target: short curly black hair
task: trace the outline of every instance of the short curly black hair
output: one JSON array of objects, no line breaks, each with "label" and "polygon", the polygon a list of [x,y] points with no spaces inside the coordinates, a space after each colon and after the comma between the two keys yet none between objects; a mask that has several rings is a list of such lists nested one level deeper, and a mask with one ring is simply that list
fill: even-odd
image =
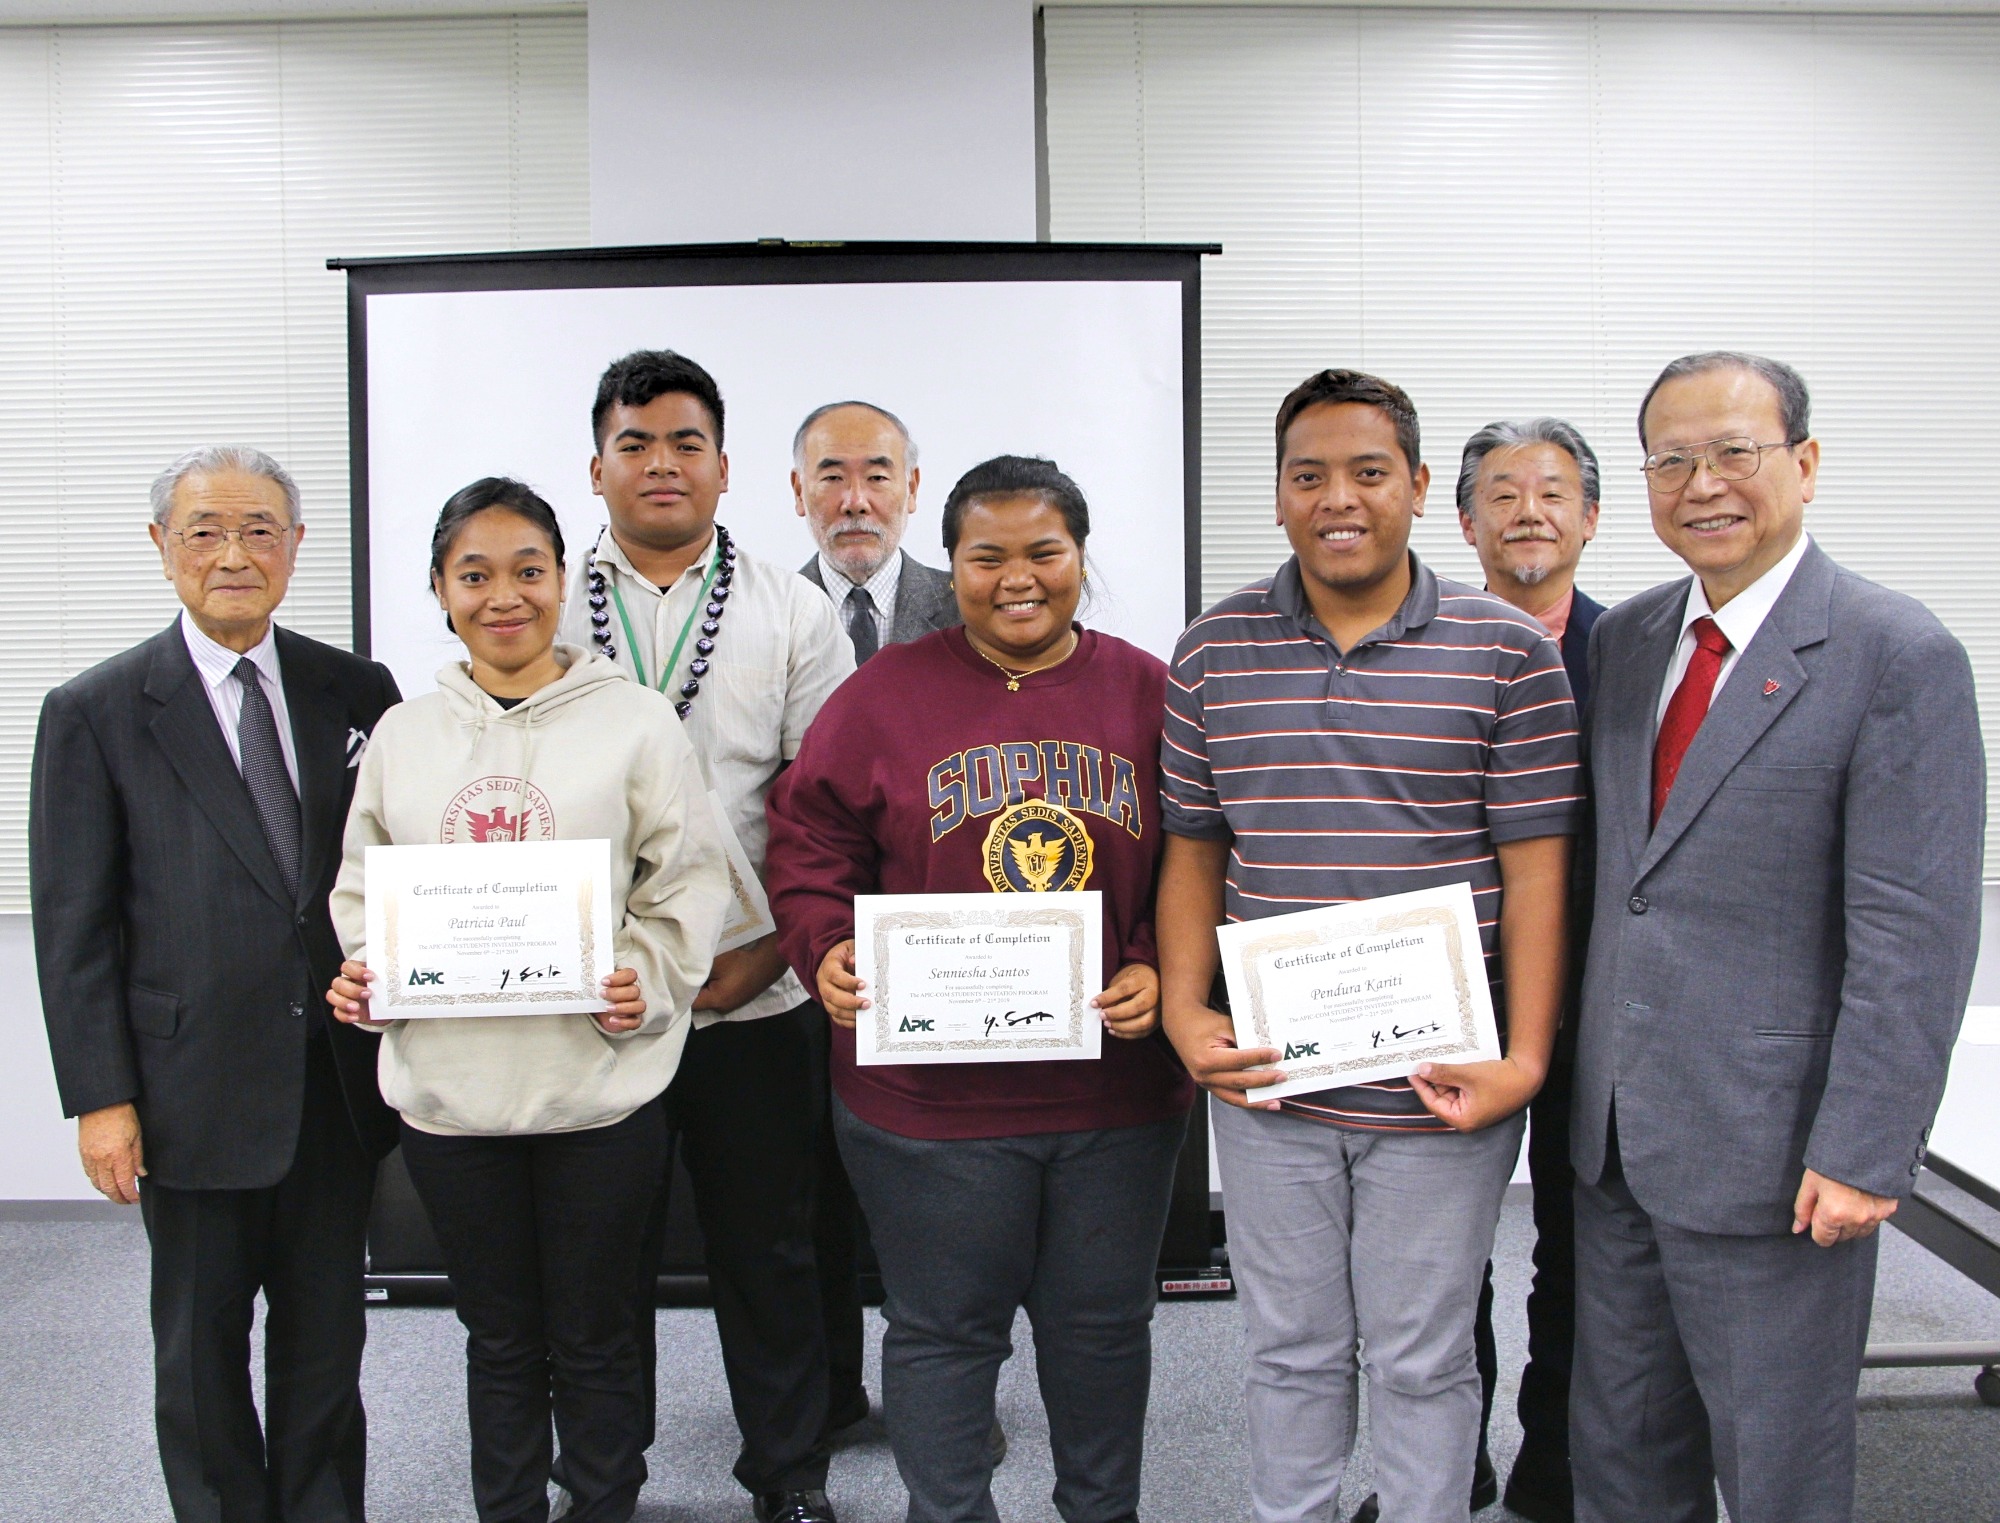
[{"label": "short curly black hair", "polygon": [[594,449],[601,455],[605,422],[614,404],[641,408],[664,394],[682,393],[693,396],[709,413],[714,425],[716,450],[723,449],[724,403],[714,378],[698,363],[672,350],[638,350],[621,357],[609,366],[600,379],[591,415]]}]

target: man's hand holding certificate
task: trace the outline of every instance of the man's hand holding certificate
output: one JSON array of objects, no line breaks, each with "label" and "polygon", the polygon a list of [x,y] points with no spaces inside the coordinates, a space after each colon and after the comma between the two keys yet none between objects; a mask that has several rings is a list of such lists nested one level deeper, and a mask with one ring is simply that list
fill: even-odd
[{"label": "man's hand holding certificate", "polygon": [[1500,1048],[1470,888],[1462,884],[1226,925],[1217,931],[1238,1047],[1277,1049],[1284,1082],[1247,1091],[1254,1103],[1412,1074],[1424,1063],[1464,1063],[1498,1059]]}]

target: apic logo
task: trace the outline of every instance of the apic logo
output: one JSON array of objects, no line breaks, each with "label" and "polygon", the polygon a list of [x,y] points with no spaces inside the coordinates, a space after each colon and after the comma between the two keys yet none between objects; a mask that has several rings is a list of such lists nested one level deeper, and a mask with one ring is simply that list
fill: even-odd
[{"label": "apic logo", "polygon": [[906,1032],[932,1032],[934,1028],[934,1018],[914,1018],[906,1017],[901,1019],[897,1029],[899,1033]]},{"label": "apic logo", "polygon": [[422,986],[426,985],[441,986],[443,982],[443,976],[441,971],[418,969],[412,969],[407,982],[409,986]]},{"label": "apic logo", "polygon": [[1283,1048],[1283,1061],[1289,1061],[1296,1058],[1315,1057],[1320,1056],[1320,1044],[1316,1042],[1288,1043]]}]

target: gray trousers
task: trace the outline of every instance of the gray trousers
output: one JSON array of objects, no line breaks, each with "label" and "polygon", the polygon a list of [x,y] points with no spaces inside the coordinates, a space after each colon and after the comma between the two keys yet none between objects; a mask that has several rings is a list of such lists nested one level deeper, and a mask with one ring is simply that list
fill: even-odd
[{"label": "gray trousers", "polygon": [[1186,1117],[1141,1126],[1004,1138],[935,1141],[903,1137],[863,1122],[835,1097],[835,1125],[839,1148],[877,1248],[885,1290],[882,1380],[885,1426],[909,1498],[908,1523],[996,1523],[987,1450],[999,1367],[1011,1353],[1015,1311],[1025,1306],[1031,1322],[1056,1476],[1054,1506],[1065,1523],[1120,1523],[1136,1519],[1150,1375],[1150,1323],[1156,1295],[1155,1269]]},{"label": "gray trousers", "polygon": [[1577,1340],[1570,1412],[1577,1523],[1713,1523],[1718,1479],[1733,1523],[1847,1523],[1852,1518],[1856,1459],[1855,1396],[1872,1306],[1878,1235],[1821,1249],[1806,1235],[1723,1236],[1675,1227],[1650,1217],[1615,1170],[1597,1185],[1576,1184]]},{"label": "gray trousers", "polygon": [[1519,1152],[1524,1122],[1519,1115],[1477,1133],[1348,1131],[1295,1116],[1215,1104],[1210,1110],[1227,1215],[1229,1249],[1248,1343],[1245,1395],[1251,1453],[1252,1509],[1257,1523],[1336,1523],[1341,1481],[1357,1434],[1358,1368],[1368,1375],[1376,1487],[1384,1523],[1465,1523],[1482,1406],[1473,1335],[1476,1306],[1505,1188]]}]

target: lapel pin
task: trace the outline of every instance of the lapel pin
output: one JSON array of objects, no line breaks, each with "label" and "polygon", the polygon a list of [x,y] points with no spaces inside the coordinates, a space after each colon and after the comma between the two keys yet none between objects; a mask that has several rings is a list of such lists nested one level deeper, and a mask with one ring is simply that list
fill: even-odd
[{"label": "lapel pin", "polygon": [[1781,685],[1776,679],[1767,679],[1764,685],[1763,690],[1764,695],[1768,697],[1778,692]]}]

